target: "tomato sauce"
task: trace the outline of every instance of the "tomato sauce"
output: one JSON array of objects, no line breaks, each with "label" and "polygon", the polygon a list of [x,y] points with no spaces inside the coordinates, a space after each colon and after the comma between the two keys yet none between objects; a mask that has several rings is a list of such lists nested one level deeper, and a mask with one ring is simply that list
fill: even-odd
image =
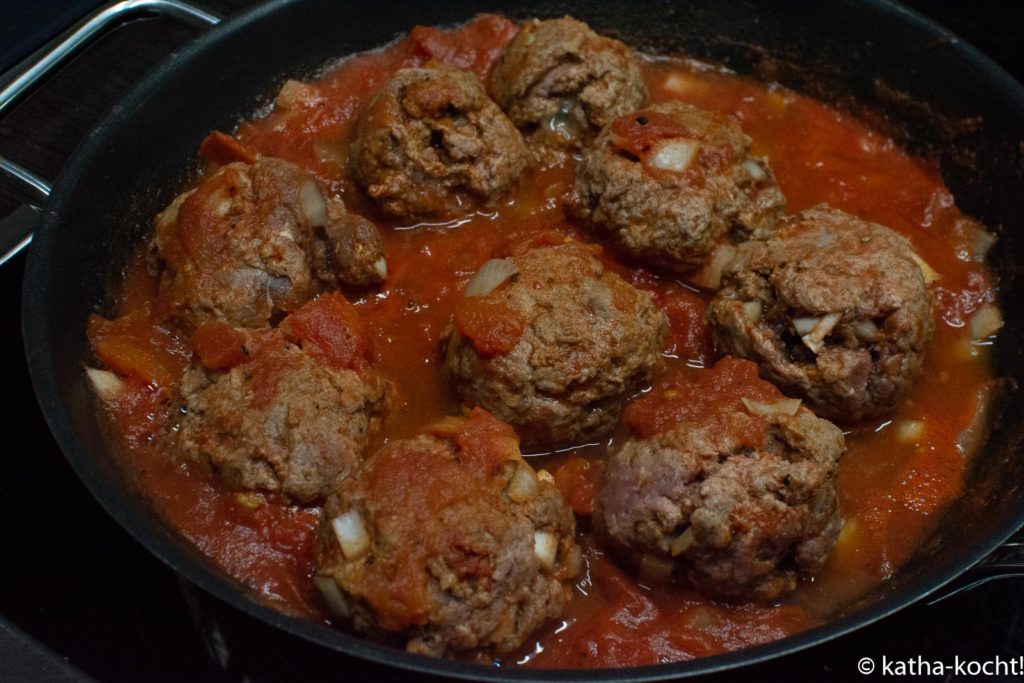
[{"label": "tomato sauce", "polygon": [[[922,374],[908,400],[892,415],[852,427],[837,484],[845,528],[824,570],[776,606],[716,602],[680,586],[654,591],[618,566],[590,536],[588,522],[606,451],[626,435],[624,427],[608,442],[530,458],[533,466],[549,470],[577,514],[587,569],[562,620],[543,629],[522,651],[495,663],[547,667],[627,666],[692,659],[768,642],[815,626],[894,573],[936,526],[949,502],[959,496],[974,450],[963,438],[983,413],[991,382],[986,343],[970,341],[969,315],[994,298],[992,277],[971,255],[973,234],[936,170],[905,154],[892,140],[849,115],[776,85],[765,85],[690,61],[656,58],[642,67],[655,103],[674,98],[737,118],[754,141],[754,153],[768,156],[792,212],[824,202],[901,231],[940,278],[933,286],[940,322]],[[453,31],[419,27],[386,49],[342,61],[308,84],[286,86],[276,107],[265,116],[242,123],[236,136],[242,150],[285,158],[314,174],[352,208],[381,225],[390,274],[380,289],[346,291],[370,339],[373,366],[391,380],[396,389],[383,440],[405,438],[458,409],[456,397],[442,377],[439,337],[455,313],[461,330],[477,331],[491,311],[455,311],[461,288],[482,263],[535,245],[589,237],[566,220],[561,204],[572,183],[572,168],[529,169],[514,192],[492,211],[472,213],[444,224],[398,225],[383,219],[356,189],[347,172],[348,151],[360,112],[395,69],[435,59],[485,76],[516,26],[501,17],[483,16]],[[89,332],[99,360],[124,378],[129,391],[108,405],[123,465],[163,516],[228,573],[249,587],[254,598],[288,613],[331,623],[312,584],[313,534],[319,510],[291,506],[271,494],[231,492],[205,469],[175,461],[162,445],[174,421],[169,407],[174,378],[187,361],[193,341],[179,338],[152,314],[156,289],[141,252],[125,270],[118,321],[93,320]],[[650,291],[670,322],[666,375],[656,381],[656,391],[670,392],[672,377],[691,379],[715,361],[703,314],[709,294],[627,263],[606,249],[600,258],[635,285]],[[232,363],[223,331],[207,330],[200,344],[213,363]],[[484,348],[498,353],[517,333],[512,324],[506,329],[469,335]],[[316,338],[324,332],[311,317],[296,334]],[[340,340],[344,363],[364,352]],[[646,407],[641,400],[626,414],[641,415]]]}]

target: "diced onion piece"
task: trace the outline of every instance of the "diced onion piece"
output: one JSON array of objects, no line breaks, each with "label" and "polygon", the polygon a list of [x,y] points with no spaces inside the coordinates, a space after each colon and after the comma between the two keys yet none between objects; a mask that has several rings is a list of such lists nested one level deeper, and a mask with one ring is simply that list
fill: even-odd
[{"label": "diced onion piece", "polygon": [[717,246],[702,269],[689,278],[692,283],[703,288],[715,290],[721,286],[722,273],[736,255],[736,246],[724,243]]},{"label": "diced onion piece", "polygon": [[537,475],[539,480],[550,484],[554,484],[554,477],[548,470],[542,469],[537,472]]},{"label": "diced onion piece", "polygon": [[648,160],[649,165],[662,170],[677,172],[683,172],[687,170],[693,161],[699,149],[699,143],[693,140],[677,139],[669,139],[658,142],[654,145]]},{"label": "diced onion piece", "polygon": [[853,324],[853,330],[856,337],[862,341],[875,341],[878,336],[878,328],[874,322],[870,320],[863,320]]},{"label": "diced onion piece", "polygon": [[188,198],[194,194],[195,190],[193,189],[177,196],[166,209],[157,215],[155,221],[158,233],[164,226],[170,225],[178,221],[181,206]]},{"label": "diced onion piece", "polygon": [[925,428],[925,423],[921,420],[899,420],[894,426],[894,434],[897,441],[903,443],[916,443],[920,441],[924,434]]},{"label": "diced onion piece", "polygon": [[387,264],[385,258],[382,256],[374,262],[372,268],[374,273],[382,280],[386,279],[387,273]]},{"label": "diced onion piece", "polygon": [[125,390],[125,384],[117,375],[110,371],[89,367],[85,367],[86,374],[98,396],[105,401],[115,400],[123,394]]},{"label": "diced onion piece", "polygon": [[844,522],[843,526],[837,539],[837,545],[849,542],[859,533],[859,523],[857,519],[854,519]]},{"label": "diced onion piece", "polygon": [[673,563],[670,559],[649,554],[645,554],[640,559],[638,565],[638,572],[642,578],[650,579],[655,581],[667,583],[671,581],[673,573]]},{"label": "diced onion piece", "polygon": [[546,569],[552,569],[554,565],[558,548],[558,539],[553,533],[540,531],[535,531],[534,536],[534,552],[541,564]]},{"label": "diced onion piece", "polygon": [[351,614],[350,608],[347,600],[332,577],[324,575],[315,575],[313,580],[328,606],[331,613],[342,618],[346,619],[350,618]]},{"label": "diced onion piece", "polygon": [[364,523],[360,514],[357,510],[351,510],[332,519],[332,527],[346,560],[352,561],[357,560],[366,555],[369,549],[370,541]]},{"label": "diced onion piece", "polygon": [[966,337],[962,337],[954,343],[954,349],[960,360],[967,361],[973,361],[982,356],[986,347],[975,343],[970,339]]},{"label": "diced onion piece", "polygon": [[752,159],[745,159],[742,165],[749,175],[756,181],[762,181],[767,178],[767,174],[758,162]]},{"label": "diced onion piece", "polygon": [[936,271],[915,252],[911,252],[911,257],[920,268],[926,284],[930,284],[940,279],[941,277],[937,271]]},{"label": "diced onion piece", "polygon": [[820,321],[820,318],[812,317],[799,317],[792,320],[794,328],[799,335],[805,335],[810,334]]},{"label": "diced onion piece", "polygon": [[567,98],[561,102],[560,106],[552,116],[548,119],[547,124],[548,129],[566,138],[571,137],[575,127],[572,115],[573,111],[578,105],[578,101],[574,98]]},{"label": "diced onion piece", "polygon": [[581,576],[585,569],[584,559],[579,546],[574,544],[565,559],[564,564],[566,574],[565,578],[575,578]]},{"label": "diced onion piece", "polygon": [[993,335],[1001,329],[1004,323],[999,308],[993,304],[988,303],[981,306],[972,316],[970,322],[970,331],[972,339],[978,340],[985,339]]},{"label": "diced onion piece", "polygon": [[793,398],[786,398],[770,403],[763,402],[743,397],[741,399],[748,412],[753,415],[764,416],[778,415],[791,417],[797,414],[801,405],[801,400]]},{"label": "diced onion piece", "polygon": [[681,534],[671,541],[670,546],[670,552],[672,557],[676,557],[687,551],[695,540],[695,535],[692,527],[687,527]]},{"label": "diced onion piece", "polygon": [[319,97],[319,91],[316,86],[296,80],[289,79],[282,86],[276,98],[276,104],[283,109],[291,109],[310,104],[316,101]]},{"label": "diced onion piece", "polygon": [[973,232],[972,253],[973,260],[977,262],[983,262],[991,248],[994,246],[998,239],[994,234],[979,226],[975,228]]},{"label": "diced onion piece", "polygon": [[255,510],[263,506],[266,502],[264,497],[259,493],[250,491],[236,494],[235,499],[241,506],[251,510]]},{"label": "diced onion piece", "polygon": [[756,324],[760,322],[762,315],[763,307],[761,301],[752,301],[744,302],[743,305],[744,314],[751,323]]},{"label": "diced onion piece", "polygon": [[663,82],[664,89],[676,94],[681,94],[693,89],[696,84],[696,79],[687,76],[677,72],[673,72],[667,76]]},{"label": "diced onion piece", "polygon": [[227,216],[231,211],[234,204],[234,199],[226,188],[218,188],[207,197],[205,205],[209,212],[215,216],[222,218]]},{"label": "diced onion piece", "polygon": [[853,519],[845,520],[835,544],[833,552],[840,557],[845,557],[856,551],[861,542],[860,525],[857,519]]},{"label": "diced onion piece", "polygon": [[482,265],[467,283],[463,292],[466,297],[481,297],[486,296],[518,272],[516,265],[511,259],[490,259]]},{"label": "diced onion piece", "polygon": [[684,623],[687,628],[698,631],[710,632],[715,629],[720,629],[722,625],[722,620],[713,612],[711,608],[704,606],[698,606],[688,609],[685,613],[685,618]]},{"label": "diced onion piece", "polygon": [[430,433],[440,438],[446,438],[453,439],[459,435],[465,428],[466,418],[449,415],[447,415],[430,425]]},{"label": "diced onion piece", "polygon": [[[806,346],[816,353],[820,350],[823,341],[831,332],[841,320],[841,314],[837,313],[829,313],[819,319],[809,333],[803,335],[802,340]],[[795,319],[794,326],[798,322]]]},{"label": "diced onion piece", "polygon": [[785,110],[790,104],[790,99],[777,90],[770,90],[767,95],[767,103],[775,109],[781,111]]},{"label": "diced onion piece", "polygon": [[524,463],[520,463],[510,481],[507,489],[509,497],[515,502],[522,503],[532,499],[537,495],[538,489],[538,482],[535,474],[530,466]]},{"label": "diced onion piece", "polygon": [[829,313],[822,318],[820,322],[816,325],[812,334],[821,336],[822,338],[831,332],[841,320],[842,317],[840,313]]},{"label": "diced onion piece", "polygon": [[325,225],[327,221],[327,209],[326,202],[320,189],[315,180],[310,178],[303,181],[299,186],[298,197],[301,211],[312,227],[320,227]]},{"label": "diced onion piece", "polygon": [[346,152],[342,150],[339,142],[334,138],[321,138],[314,141],[313,146],[313,150],[316,156],[317,160],[327,164],[332,164],[336,166],[344,166],[347,162],[348,156]]}]

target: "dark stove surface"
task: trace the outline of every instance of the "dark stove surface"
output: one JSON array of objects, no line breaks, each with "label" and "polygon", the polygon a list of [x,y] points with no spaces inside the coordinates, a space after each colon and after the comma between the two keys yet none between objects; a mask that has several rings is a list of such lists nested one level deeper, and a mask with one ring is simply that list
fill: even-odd
[{"label": "dark stove surface", "polygon": [[[31,390],[20,335],[20,295],[24,255],[0,268],[0,325],[6,344],[6,370],[0,393],[0,422],[6,435],[2,478],[0,579],[0,680],[198,681],[369,680],[412,680],[410,676],[327,653],[257,623],[187,585],[122,531],[104,512],[77,479],[50,436]],[[933,605],[918,605],[845,638],[784,659],[717,678],[773,679],[796,674],[799,680],[855,679],[860,658],[933,661],[1013,659],[1024,656],[1024,580],[1009,579],[991,583]],[[124,88],[190,35],[190,31],[156,19],[121,29],[103,40],[0,124],[0,153],[52,179],[76,141]],[[918,1],[911,3],[970,40],[1021,77],[1024,73],[1024,40],[1018,32],[1024,18],[1024,3],[981,0],[971,3]],[[23,31],[44,38],[61,28],[45,22],[65,16],[56,11],[48,16],[32,15]],[[239,0],[207,0],[203,5],[225,16],[247,4]],[[0,185],[0,217],[16,208],[16,200]]]}]

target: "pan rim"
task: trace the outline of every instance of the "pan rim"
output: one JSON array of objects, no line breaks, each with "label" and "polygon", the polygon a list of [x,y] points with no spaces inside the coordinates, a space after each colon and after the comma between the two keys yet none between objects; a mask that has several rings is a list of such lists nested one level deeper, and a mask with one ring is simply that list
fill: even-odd
[{"label": "pan rim", "polygon": [[[985,557],[1024,524],[1024,505],[958,559],[857,612],[787,638],[738,651],[684,662],[618,669],[538,669],[498,668],[413,654],[294,617],[287,616],[248,597],[237,582],[216,573],[181,548],[170,536],[155,536],[142,518],[131,514],[130,493],[105,484],[92,457],[75,434],[70,415],[61,398],[52,360],[51,336],[45,308],[36,304],[47,299],[52,254],[65,207],[75,188],[72,180],[89,167],[90,158],[103,146],[107,135],[130,118],[134,105],[158,91],[166,77],[202,55],[220,40],[274,14],[290,0],[274,0],[228,18],[168,58],[139,81],[77,147],[55,182],[28,255],[24,281],[22,331],[32,383],[46,422],[69,463],[97,501],[133,538],[173,571],[219,600],[256,619],[315,644],[343,654],[418,673],[472,680],[502,681],[507,680],[559,681],[574,680],[621,681],[651,681],[720,672],[792,654],[850,633],[898,611],[936,591]],[[985,74],[1024,112],[1024,89],[1013,77],[971,45],[934,22],[890,0],[862,0],[858,3],[885,19],[902,23],[950,42],[950,49]]]}]

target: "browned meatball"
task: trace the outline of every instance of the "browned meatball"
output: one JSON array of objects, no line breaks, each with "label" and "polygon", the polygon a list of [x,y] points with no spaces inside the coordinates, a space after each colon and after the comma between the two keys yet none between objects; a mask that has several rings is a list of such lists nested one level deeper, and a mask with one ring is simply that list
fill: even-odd
[{"label": "browned meatball", "polygon": [[156,219],[156,231],[151,247],[155,263],[163,269],[160,282],[160,296],[178,320],[191,327],[208,320],[221,320],[240,327],[263,327],[277,315],[297,309],[325,286],[379,282],[387,273],[380,237],[374,225],[356,215],[348,213],[339,198],[326,197],[315,179],[286,161],[264,157],[251,164],[239,162],[227,164],[202,180],[196,188],[177,197]]},{"label": "browned meatball", "polygon": [[548,620],[560,616],[570,596],[570,582],[582,568],[581,552],[574,542],[575,521],[570,510],[552,484],[539,478],[521,456],[513,430],[478,408],[466,418],[448,418],[428,428],[425,435],[392,442],[369,458],[357,474],[342,483],[326,504],[318,536],[315,580],[332,610],[363,633],[399,638],[409,651],[436,656],[507,652],[521,645],[530,634]]},{"label": "browned meatball", "polygon": [[542,160],[551,163],[562,161],[567,153],[579,149],[615,118],[641,107],[646,103],[648,95],[639,67],[629,47],[622,42],[598,35],[585,24],[569,17],[544,21],[534,20],[526,22],[504,50],[492,72],[491,91],[496,101],[528,138]]},{"label": "browned meatball", "polygon": [[655,105],[616,119],[584,153],[576,174],[575,190],[569,207],[570,213],[607,236],[626,253],[644,263],[681,273],[691,272],[704,264],[713,250],[724,241],[766,236],[784,210],[785,202],[767,161],[749,155],[751,140],[733,119],[675,101]]},{"label": "browned meatball", "polygon": [[439,66],[435,68],[411,68],[399,70],[374,98],[360,122],[353,149],[354,175],[386,215],[402,219],[465,213],[469,202],[489,204],[503,196],[527,166],[528,152],[516,128],[487,95],[483,85],[474,74]]},{"label": "browned meatball", "polygon": [[[571,242],[567,245],[536,248],[512,258],[488,262],[469,282],[447,334],[446,369],[465,405],[484,407],[516,428],[525,446],[532,448],[554,448],[604,437],[615,427],[625,396],[648,382],[661,361],[660,355],[667,329],[663,314],[655,308],[648,293],[640,291],[606,269],[594,255],[594,247]],[[493,280],[496,270],[502,281]],[[485,292],[478,288],[486,280]]]},{"label": "browned meatball", "polygon": [[836,507],[835,476],[837,464],[845,448],[842,431],[757,378],[757,367],[746,361],[725,358],[714,369],[699,371],[714,378],[672,383],[643,397],[639,420],[627,410],[627,419],[640,431],[611,456],[595,504],[594,524],[599,534],[636,563],[670,563],[667,570],[684,576],[696,587],[721,596],[771,601],[795,587],[798,576],[814,574],[824,563],[842,526]]},{"label": "browned meatball", "polygon": [[932,300],[920,262],[908,240],[890,229],[825,206],[820,206],[785,219],[771,240],[742,245],[735,260],[723,271],[723,287],[709,306],[707,314],[718,351],[757,361],[762,375],[788,394],[804,398],[817,413],[834,420],[854,421],[892,411],[906,395],[920,370],[934,330]]},{"label": "browned meatball", "polygon": [[337,480],[350,474],[360,463],[373,435],[379,428],[386,405],[386,383],[369,368],[361,332],[352,329],[352,307],[337,293],[322,296],[283,320],[281,329],[250,331],[232,328],[222,323],[207,323],[196,331],[196,347],[202,362],[184,371],[180,386],[183,413],[174,445],[185,457],[207,463],[234,488],[279,492],[301,504],[320,500]]}]

